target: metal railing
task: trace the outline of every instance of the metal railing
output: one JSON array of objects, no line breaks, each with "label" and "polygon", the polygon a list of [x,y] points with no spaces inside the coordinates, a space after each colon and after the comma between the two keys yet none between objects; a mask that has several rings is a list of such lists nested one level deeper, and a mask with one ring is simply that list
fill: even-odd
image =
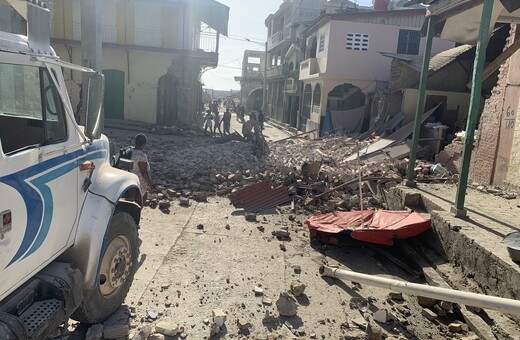
[{"label": "metal railing", "polygon": [[135,31],[135,44],[138,45],[142,46],[161,47],[161,34],[160,30],[146,29],[140,29],[136,28]]},{"label": "metal railing", "polygon": [[[101,26],[102,42],[116,43],[117,41],[117,30],[115,26],[111,26],[103,25]],[[73,26],[73,36],[74,40],[81,40],[81,23],[74,23]]]}]

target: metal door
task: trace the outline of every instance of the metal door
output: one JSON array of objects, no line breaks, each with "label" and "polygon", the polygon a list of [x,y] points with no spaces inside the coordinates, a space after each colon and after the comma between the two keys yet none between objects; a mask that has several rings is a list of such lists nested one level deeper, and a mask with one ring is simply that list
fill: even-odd
[{"label": "metal door", "polygon": [[124,119],[124,88],[125,76],[124,72],[119,70],[108,69],[102,71],[105,76],[105,84],[104,107],[105,117],[111,119]]}]

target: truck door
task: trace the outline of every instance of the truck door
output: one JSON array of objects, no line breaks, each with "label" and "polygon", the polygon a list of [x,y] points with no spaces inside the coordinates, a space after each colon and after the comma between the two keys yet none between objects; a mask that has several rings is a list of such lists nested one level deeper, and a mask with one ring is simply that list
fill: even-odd
[{"label": "truck door", "polygon": [[74,140],[72,125],[68,124],[61,99],[47,69],[43,67],[0,63],[0,238],[0,300],[6,295],[55,258],[72,242],[72,233],[77,215],[78,175],[79,170],[78,157],[84,155],[79,143]]}]

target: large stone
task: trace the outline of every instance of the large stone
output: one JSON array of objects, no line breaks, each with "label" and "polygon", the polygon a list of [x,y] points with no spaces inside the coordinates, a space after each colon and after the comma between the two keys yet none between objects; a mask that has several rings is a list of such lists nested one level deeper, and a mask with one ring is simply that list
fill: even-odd
[{"label": "large stone", "polygon": [[147,340],[165,340],[165,336],[163,334],[157,333],[153,333],[155,334],[150,335]]},{"label": "large stone", "polygon": [[276,302],[276,306],[280,315],[283,316],[294,316],[297,314],[298,306],[295,298],[286,292],[280,294],[279,298]]},{"label": "large stone", "polygon": [[224,324],[227,318],[227,314],[221,309],[216,309],[212,311],[212,317],[213,321],[218,327],[222,327]]},{"label": "large stone", "polygon": [[290,286],[290,290],[293,295],[297,297],[303,295],[306,288],[306,285],[301,282],[298,280],[294,281],[292,281]]},{"label": "large stone", "polygon": [[160,321],[155,327],[156,334],[157,333],[159,333],[166,336],[172,337],[176,336],[179,332],[179,326],[175,324],[171,324],[167,322],[163,321]]}]

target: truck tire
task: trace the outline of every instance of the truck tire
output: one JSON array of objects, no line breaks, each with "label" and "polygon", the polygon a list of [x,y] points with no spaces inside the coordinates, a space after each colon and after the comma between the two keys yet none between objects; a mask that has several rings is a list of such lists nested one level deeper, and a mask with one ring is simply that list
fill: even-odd
[{"label": "truck tire", "polygon": [[91,324],[103,322],[105,320],[118,309],[123,302],[131,286],[135,272],[137,268],[139,252],[139,242],[136,222],[128,213],[116,211],[109,225],[101,262],[99,266],[98,281],[97,287],[92,290],[85,290],[82,303],[72,316],[72,318],[78,321]]}]

